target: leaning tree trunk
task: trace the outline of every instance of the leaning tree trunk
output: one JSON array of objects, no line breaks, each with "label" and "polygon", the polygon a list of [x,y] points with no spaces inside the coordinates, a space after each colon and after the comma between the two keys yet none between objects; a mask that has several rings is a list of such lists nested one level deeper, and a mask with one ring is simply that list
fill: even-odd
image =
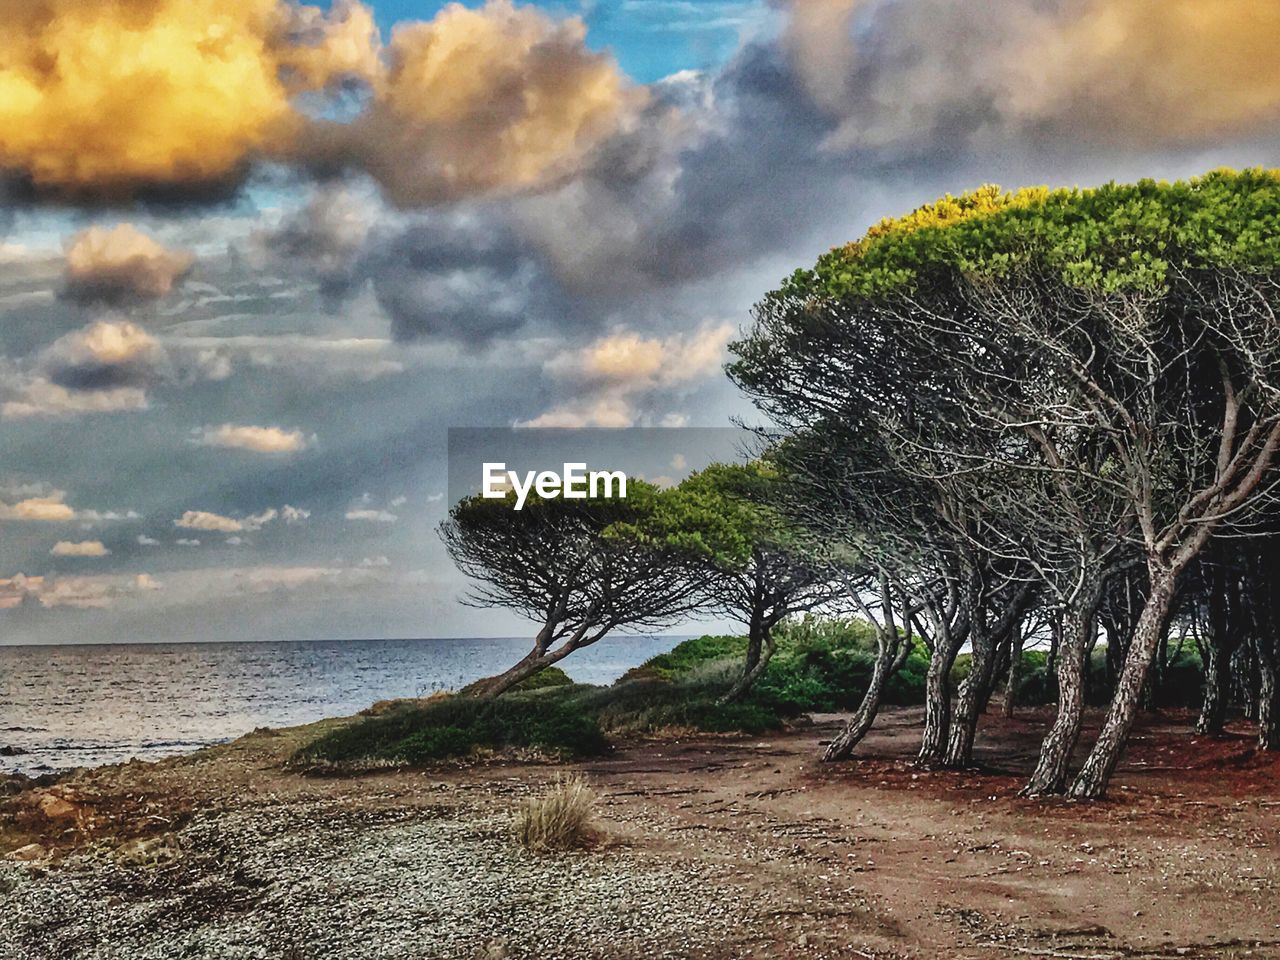
[{"label": "leaning tree trunk", "polygon": [[743,671],[730,689],[720,700],[721,704],[737,701],[743,697],[765,671],[776,649],[776,640],[772,633],[772,624],[761,615],[753,614],[748,627],[748,646]]},{"label": "leaning tree trunk", "polygon": [[1012,630],[1007,632],[996,648],[992,663],[992,667],[987,673],[987,678],[980,692],[977,713],[981,715],[987,712],[992,698],[998,685],[1006,673],[1010,669],[1014,636],[1020,634],[1020,628],[1016,627]]},{"label": "leaning tree trunk", "polygon": [[1082,799],[1095,799],[1103,796],[1137,715],[1150,667],[1164,636],[1174,597],[1176,570],[1162,569],[1152,573],[1149,594],[1135,627],[1123,668],[1118,680],[1105,721],[1093,748],[1069,790],[1070,796]]},{"label": "leaning tree trunk", "polygon": [[905,661],[910,649],[910,644],[898,639],[891,643],[881,642],[873,667],[872,675],[858,709],[843,729],[828,745],[822,757],[822,761],[829,762],[847,759],[870,730],[876,718],[887,682]]},{"label": "leaning tree trunk", "polygon": [[1037,764],[1028,782],[1021,791],[1024,796],[1060,794],[1066,790],[1071,758],[1079,739],[1084,711],[1086,686],[1085,682],[1086,660],[1093,628],[1094,605],[1085,610],[1069,609],[1062,619],[1057,667],[1058,706],[1055,721],[1042,741]]},{"label": "leaning tree trunk", "polygon": [[557,647],[550,650],[551,636],[551,627],[544,627],[535,639],[534,649],[512,667],[503,673],[477,681],[463,689],[462,694],[473,699],[491,700],[507,692],[524,680],[550,667],[581,647],[587,646],[599,639],[606,632],[604,627],[589,636],[588,631],[594,624],[587,623],[580,626]]}]

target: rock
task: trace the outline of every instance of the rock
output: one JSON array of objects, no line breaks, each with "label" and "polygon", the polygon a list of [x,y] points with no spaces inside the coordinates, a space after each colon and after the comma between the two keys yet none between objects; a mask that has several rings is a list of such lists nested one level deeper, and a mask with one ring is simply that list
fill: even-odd
[{"label": "rock", "polygon": [[29,754],[27,753],[29,752],[22,748],[10,745],[0,746],[0,756],[10,757]]},{"label": "rock", "polygon": [[50,792],[42,795],[36,800],[36,806],[42,816],[48,820],[54,821],[74,818],[80,809],[78,805],[59,795]]},{"label": "rock", "polygon": [[44,846],[38,843],[31,843],[10,852],[7,856],[13,860],[25,862],[30,862],[47,858],[48,852]]}]

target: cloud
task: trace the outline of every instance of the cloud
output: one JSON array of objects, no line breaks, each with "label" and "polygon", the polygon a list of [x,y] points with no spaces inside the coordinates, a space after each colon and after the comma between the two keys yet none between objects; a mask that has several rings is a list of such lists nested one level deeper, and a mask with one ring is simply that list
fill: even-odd
[{"label": "cloud", "polygon": [[625,331],[607,335],[582,348],[562,352],[547,362],[543,368],[548,377],[573,395],[540,416],[517,425],[528,427],[628,427],[643,423],[672,423],[655,413],[655,409],[690,390],[702,380],[719,375],[725,347],[734,330],[727,324],[709,324],[693,334],[656,338]]},{"label": "cloud", "polygon": [[530,324],[574,322],[576,306],[539,256],[501,217],[472,211],[430,215],[398,231],[377,235],[359,263],[358,277],[370,279],[379,304],[391,319],[392,337],[402,342],[435,337],[479,346]]},{"label": "cloud", "polygon": [[76,511],[64,502],[65,494],[61,491],[53,491],[47,495],[27,498],[19,501],[11,505],[0,503],[0,519],[8,520],[50,522],[65,522],[74,520],[77,516]]},{"label": "cloud", "polygon": [[51,555],[58,557],[72,557],[93,558],[104,557],[111,552],[99,541],[82,541],[78,542],[66,541],[58,541],[50,551]]},{"label": "cloud", "polygon": [[201,543],[200,539],[192,538],[179,538],[174,541],[176,545],[183,546],[200,546]]},{"label": "cloud", "polygon": [[280,513],[272,507],[260,513],[242,518],[234,518],[206,511],[194,510],[185,511],[180,518],[174,520],[174,525],[181,528],[200,531],[230,533],[258,530],[278,517]]},{"label": "cloud", "polygon": [[136,538],[138,544],[142,546],[154,546],[159,545],[159,540],[143,534]]},{"label": "cloud", "polygon": [[353,508],[345,513],[345,520],[380,523],[395,523],[399,519],[397,515],[385,510],[366,508]]},{"label": "cloud", "polygon": [[139,388],[125,387],[88,393],[70,390],[47,380],[39,379],[25,384],[18,389],[15,396],[0,403],[0,415],[7,419],[22,419],[38,417],[61,417],[144,410],[149,406],[145,391]]},{"label": "cloud", "polygon": [[256,240],[276,262],[279,267],[295,273],[302,268],[317,278],[324,294],[331,298],[345,293],[356,281],[353,272],[378,212],[377,205],[341,184],[328,184],[315,189],[302,207],[288,214],[276,228],[258,233]]},{"label": "cloud", "polygon": [[301,451],[314,442],[314,438],[309,439],[299,430],[286,430],[281,428],[246,425],[223,424],[217,427],[209,426],[196,430],[198,444],[203,446],[232,449],[238,449],[267,454],[291,453]]},{"label": "cloud", "polygon": [[286,504],[281,508],[281,517],[286,524],[295,525],[303,522],[311,517],[311,511]]},{"label": "cloud", "polygon": [[115,3],[85,3],[78,0],[5,3],[0,48],[0,165],[25,177],[37,191],[66,197],[123,198],[145,191],[206,195],[238,183],[255,157],[284,151],[303,120],[290,101],[297,90],[323,86],[343,72],[365,73],[372,61],[357,40],[368,24],[366,11],[355,5],[336,5],[331,17],[277,0],[131,0]]},{"label": "cloud", "polygon": [[631,86],[610,57],[586,48],[586,26],[578,17],[555,19],[532,5],[518,7],[506,0],[491,0],[476,10],[450,2],[430,22],[402,24],[395,29],[386,52],[388,66],[363,114],[349,124],[316,124],[304,149],[312,160],[368,171],[395,204],[411,208],[486,193],[537,189],[572,175],[585,164],[595,148],[625,125],[647,100],[644,89]]},{"label": "cloud", "polygon": [[95,610],[109,608],[121,599],[159,590],[162,585],[148,574],[105,576],[30,576],[19,573],[9,578],[0,578],[0,609],[13,609],[21,607],[90,609]]},{"label": "cloud", "polygon": [[1266,53],[1280,41],[1280,8],[1267,0],[1227,0],[1207,6],[1196,0],[991,0],[980,19],[949,0],[921,0],[908,4],[861,0],[791,0],[784,45],[811,98],[839,123],[827,146],[878,149],[930,148],[947,142],[977,153],[996,150],[1001,142],[1050,143],[1069,149],[1102,143],[1123,143],[1130,147],[1210,143],[1258,129],[1280,118],[1280,64]]},{"label": "cloud", "polygon": [[169,357],[159,343],[141,327],[130,322],[97,321],[87,327],[62,336],[43,352],[39,361],[40,369],[54,385],[81,391],[109,390],[122,387],[145,387],[167,375],[170,368]]},{"label": "cloud", "polygon": [[174,285],[192,266],[195,258],[188,252],[168,249],[130,224],[122,223],[109,230],[95,226],[77,233],[66,246],[65,293],[69,298],[82,301],[120,304],[162,297],[173,289]]},{"label": "cloud", "polygon": [[0,388],[10,394],[0,407],[0,414],[9,419],[76,416],[81,414],[145,410],[149,406],[147,390],[163,384],[189,383],[204,379],[222,379],[230,373],[226,358],[212,350],[194,351],[182,356],[174,355],[141,326],[128,321],[100,320],[62,336],[38,353],[27,369],[11,370],[0,376]]}]

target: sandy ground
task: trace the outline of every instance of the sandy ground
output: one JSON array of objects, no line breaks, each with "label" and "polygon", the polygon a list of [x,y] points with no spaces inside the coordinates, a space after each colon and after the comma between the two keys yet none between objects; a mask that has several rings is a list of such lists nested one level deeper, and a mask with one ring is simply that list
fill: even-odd
[{"label": "sandy ground", "polygon": [[1008,722],[989,714],[980,732],[979,771],[922,773],[909,766],[921,719],[915,710],[890,710],[852,763],[825,766],[814,759],[838,718],[769,738],[704,738],[630,743],[606,759],[575,765],[600,788],[602,840],[594,849],[551,857],[525,854],[509,838],[510,816],[520,799],[551,781],[562,768],[546,763],[508,761],[429,771],[396,771],[343,779],[312,778],[282,769],[280,761],[317,728],[257,734],[189,758],[89,771],[60,784],[12,795],[0,807],[0,852],[40,842],[48,856],[30,861],[0,860],[0,958],[192,958],[302,960],[326,958],[959,958],[1280,957],[1280,759],[1255,755],[1244,728],[1223,740],[1196,739],[1180,714],[1143,718],[1108,801],[1092,804],[1019,800],[1015,794],[1048,716],[1040,711]]}]

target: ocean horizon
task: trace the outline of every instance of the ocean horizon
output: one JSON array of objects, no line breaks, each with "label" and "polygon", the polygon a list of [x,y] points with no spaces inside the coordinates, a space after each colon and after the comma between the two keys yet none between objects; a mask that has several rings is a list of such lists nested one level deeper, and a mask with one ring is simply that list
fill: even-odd
[{"label": "ocean horizon", "polygon": [[[0,771],[31,775],[138,759],[156,760],[228,741],[260,727],[290,726],[358,712],[377,700],[421,696],[458,687],[506,668],[528,651],[528,637],[339,640],[266,640],[0,645],[0,752]],[[566,659],[561,666],[576,682],[609,683],[634,666],[680,642],[682,635],[638,635],[609,638]]]}]

